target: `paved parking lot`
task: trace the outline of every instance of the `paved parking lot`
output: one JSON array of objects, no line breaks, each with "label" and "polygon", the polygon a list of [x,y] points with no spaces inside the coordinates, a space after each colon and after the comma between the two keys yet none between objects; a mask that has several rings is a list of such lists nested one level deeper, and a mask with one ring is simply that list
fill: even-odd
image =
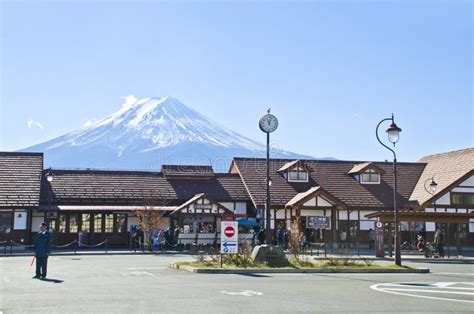
[{"label": "paved parking lot", "polygon": [[421,267],[428,267],[434,272],[430,274],[283,274],[217,275],[195,274],[172,270],[167,267],[172,261],[193,259],[184,255],[163,255],[79,256],[52,256],[49,262],[49,281],[31,280],[35,268],[30,266],[31,257],[0,257],[0,310],[4,313],[93,313],[128,312],[143,313],[147,312],[188,313],[202,312],[207,313],[237,313],[258,312],[271,313],[358,312],[471,312],[474,305],[474,264],[428,264],[421,262],[411,264]]}]

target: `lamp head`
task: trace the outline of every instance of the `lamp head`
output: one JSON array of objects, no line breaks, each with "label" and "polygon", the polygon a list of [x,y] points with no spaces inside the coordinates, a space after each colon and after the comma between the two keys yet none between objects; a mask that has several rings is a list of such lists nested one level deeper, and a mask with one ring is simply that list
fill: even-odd
[{"label": "lamp head", "polygon": [[392,121],[391,125],[387,128],[386,133],[387,131],[389,141],[395,146],[399,139],[399,134],[402,130],[402,129],[398,127],[394,121],[394,117],[392,113]]}]

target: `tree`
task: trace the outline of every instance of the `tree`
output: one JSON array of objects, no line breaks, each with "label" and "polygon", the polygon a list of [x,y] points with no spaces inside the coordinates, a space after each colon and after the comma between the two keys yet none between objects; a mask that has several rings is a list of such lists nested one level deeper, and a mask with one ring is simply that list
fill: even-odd
[{"label": "tree", "polygon": [[144,241],[148,246],[148,248],[151,252],[152,248],[151,244],[153,234],[156,230],[163,229],[168,226],[167,219],[163,216],[166,212],[160,207],[164,207],[166,202],[162,200],[146,199],[144,202],[144,207],[133,211],[138,218],[140,226],[144,232]]}]

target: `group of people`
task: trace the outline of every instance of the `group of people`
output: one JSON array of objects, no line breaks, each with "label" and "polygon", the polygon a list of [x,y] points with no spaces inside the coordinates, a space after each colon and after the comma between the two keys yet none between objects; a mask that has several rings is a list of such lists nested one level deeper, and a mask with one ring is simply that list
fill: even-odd
[{"label": "group of people", "polygon": [[433,255],[433,251],[437,251],[439,258],[444,258],[444,244],[445,238],[444,234],[441,229],[437,229],[434,236],[434,240],[433,243],[425,242],[425,234],[423,228],[417,235],[417,248],[420,252],[424,252],[425,256],[425,257],[429,257]]},{"label": "group of people", "polygon": [[[180,233],[180,229],[177,225],[174,229],[168,227],[166,230],[161,230],[161,229],[153,231],[151,238],[150,244],[153,249],[163,250],[164,249],[170,249],[175,246]],[[145,233],[141,226],[139,225],[132,228],[132,233],[131,233],[133,246],[132,244],[133,249],[139,249],[143,251],[145,248]]]}]

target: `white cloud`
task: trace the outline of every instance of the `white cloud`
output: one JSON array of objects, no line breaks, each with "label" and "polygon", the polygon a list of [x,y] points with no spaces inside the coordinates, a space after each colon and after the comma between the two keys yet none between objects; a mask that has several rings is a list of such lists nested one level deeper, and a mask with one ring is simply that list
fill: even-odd
[{"label": "white cloud", "polygon": [[44,129],[44,126],[40,123],[31,119],[30,120],[26,122],[28,123],[27,124],[28,128],[36,127],[42,129]]}]

